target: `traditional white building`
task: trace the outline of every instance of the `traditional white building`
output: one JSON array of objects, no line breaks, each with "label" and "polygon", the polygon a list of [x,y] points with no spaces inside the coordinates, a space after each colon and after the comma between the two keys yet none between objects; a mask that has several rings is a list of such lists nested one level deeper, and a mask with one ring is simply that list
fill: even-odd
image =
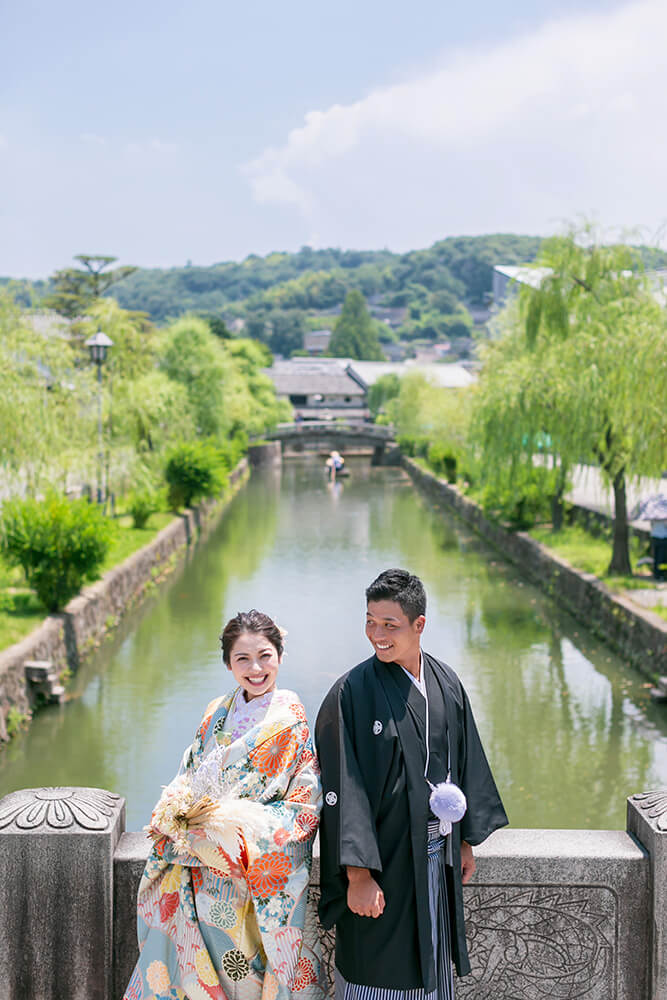
[{"label": "traditional white building", "polygon": [[278,397],[288,399],[294,408],[296,420],[332,420],[342,417],[349,422],[363,422],[370,418],[367,400],[367,385],[362,376],[351,366],[355,364],[345,359],[331,358],[310,358],[299,357],[278,362],[264,371],[273,381]]}]

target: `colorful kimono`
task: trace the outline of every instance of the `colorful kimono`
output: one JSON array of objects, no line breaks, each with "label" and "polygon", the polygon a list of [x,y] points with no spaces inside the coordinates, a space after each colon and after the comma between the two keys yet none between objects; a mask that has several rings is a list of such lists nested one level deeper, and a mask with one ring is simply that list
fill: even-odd
[{"label": "colorful kimono", "polygon": [[181,854],[166,836],[155,843],[145,868],[138,892],[138,932],[140,957],[123,1000],[285,1000],[293,994],[304,1000],[323,1000],[316,918],[308,899],[312,844],[318,825],[322,793],[305,713],[298,696],[287,690],[275,690],[246,703],[240,689],[209,704],[191,747],[185,753],[179,774],[188,774],[199,794],[212,792],[260,803],[267,809],[264,833],[256,842],[251,840],[235,862],[197,828],[186,834],[191,853]]}]

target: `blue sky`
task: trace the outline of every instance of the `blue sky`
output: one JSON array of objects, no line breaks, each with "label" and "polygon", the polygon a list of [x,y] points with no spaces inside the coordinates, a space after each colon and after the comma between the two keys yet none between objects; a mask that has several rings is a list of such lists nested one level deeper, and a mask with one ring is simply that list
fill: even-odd
[{"label": "blue sky", "polygon": [[508,4],[480,0],[478,4],[343,0],[336,5],[288,0],[283,5],[256,0],[236,5],[211,0],[118,2],[104,7],[68,0],[52,5],[27,1],[4,10],[0,57],[0,275],[44,277],[82,252],[115,254],[124,263],[152,266],[203,264],[304,245],[410,249],[449,235],[498,231],[545,233],[580,215],[595,216],[603,226],[642,226],[645,239],[657,236],[666,219],[667,141],[663,124],[667,73],[667,7],[662,0],[615,4],[604,0],[513,0]]}]

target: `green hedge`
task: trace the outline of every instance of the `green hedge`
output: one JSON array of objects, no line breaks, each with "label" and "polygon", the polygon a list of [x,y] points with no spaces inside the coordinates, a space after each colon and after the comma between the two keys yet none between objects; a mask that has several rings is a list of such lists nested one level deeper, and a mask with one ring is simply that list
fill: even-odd
[{"label": "green hedge", "polygon": [[196,501],[219,494],[228,483],[227,473],[232,459],[231,451],[224,449],[213,443],[204,441],[181,444],[172,451],[166,465],[165,476],[168,486],[168,497],[170,506],[174,510],[189,506]]},{"label": "green hedge", "polygon": [[57,611],[79,592],[84,582],[96,576],[110,548],[114,535],[114,525],[97,506],[85,500],[72,500],[53,494],[43,500],[29,499],[13,499],[4,503],[0,516],[0,548],[7,564],[21,567],[29,584],[49,611]]}]

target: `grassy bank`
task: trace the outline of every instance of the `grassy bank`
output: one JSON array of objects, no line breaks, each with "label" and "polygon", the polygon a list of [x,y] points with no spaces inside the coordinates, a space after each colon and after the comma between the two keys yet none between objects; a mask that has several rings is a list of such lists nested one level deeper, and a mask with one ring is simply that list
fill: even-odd
[{"label": "grassy bank", "polygon": [[[638,562],[647,555],[646,544],[634,535],[630,535],[630,559],[636,569],[630,576],[608,575],[607,570],[610,562],[612,549],[610,538],[600,534],[594,534],[581,524],[576,522],[565,526],[556,533],[550,523],[538,523],[524,530],[550,552],[564,560],[577,570],[596,576],[609,590],[618,595],[625,594],[632,597],[631,591],[656,589],[656,603],[647,605],[644,600],[641,605],[667,620],[667,608],[660,601],[661,594],[658,590],[649,565],[637,566]],[[482,491],[466,487],[460,480],[458,486],[468,498],[482,507],[484,498]],[[413,457],[413,461],[423,469],[433,475],[441,475],[438,470],[434,470],[424,457]],[[493,512],[486,511],[486,516],[493,521]],[[612,526],[610,520],[607,534],[611,533]]]},{"label": "grassy bank", "polygon": [[[645,589],[654,585],[652,574],[645,567],[641,567],[631,576],[611,576],[606,573],[611,557],[611,544],[603,538],[596,537],[577,524],[565,526],[558,532],[554,532],[550,524],[535,526],[527,532],[552,552],[564,559],[578,570],[595,575],[611,590],[618,593],[634,589]],[[632,537],[630,547],[631,562],[636,563],[644,554],[644,548],[637,539]]]},{"label": "grassy bank", "polygon": [[[0,650],[24,639],[49,613],[33,591],[27,587],[21,569],[8,567],[0,558]],[[152,541],[160,531],[174,519],[174,512],[162,511],[152,515],[147,526],[141,529],[133,528],[131,515],[123,515],[115,518],[116,536],[98,576],[119,565],[132,554]]]}]

